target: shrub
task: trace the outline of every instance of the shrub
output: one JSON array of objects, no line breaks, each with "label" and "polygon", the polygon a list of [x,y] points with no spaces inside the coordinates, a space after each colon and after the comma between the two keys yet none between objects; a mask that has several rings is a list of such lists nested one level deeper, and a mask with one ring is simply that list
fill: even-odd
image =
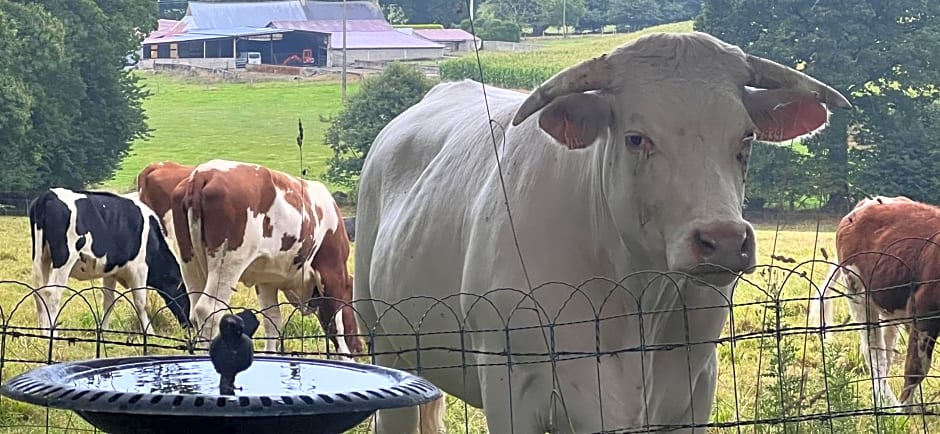
[{"label": "shrub", "polygon": [[389,65],[382,74],[368,79],[361,84],[359,92],[349,97],[340,113],[335,116],[323,119],[329,125],[325,134],[325,144],[333,149],[333,157],[329,160],[326,180],[349,187],[355,187],[364,161],[376,136],[388,123],[406,109],[419,101],[430,89],[433,83],[414,67],[396,62]]},{"label": "shrub", "polygon": [[469,18],[460,22],[459,27],[468,32],[475,31],[477,36],[484,41],[495,41],[520,42],[521,29],[519,25],[511,22],[498,19],[494,19],[476,18],[473,22],[473,28],[471,29]]}]

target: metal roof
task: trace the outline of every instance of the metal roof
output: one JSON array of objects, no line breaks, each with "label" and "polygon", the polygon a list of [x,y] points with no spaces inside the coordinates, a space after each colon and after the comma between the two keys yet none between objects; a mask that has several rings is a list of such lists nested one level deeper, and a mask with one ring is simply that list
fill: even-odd
[{"label": "metal roof", "polygon": [[[351,32],[347,30],[347,41],[346,45],[347,49],[369,49],[392,48],[443,48],[443,45],[421,38],[404,34],[395,30],[383,31],[355,32]],[[330,45],[332,49],[341,49],[343,45],[343,34],[341,30],[340,32],[329,32],[331,36]]]},{"label": "metal roof", "polygon": [[[342,20],[307,20],[305,21],[272,21],[268,26],[273,28],[298,30],[323,33],[338,32],[342,32]],[[394,28],[384,20],[347,20],[346,28],[347,32],[354,31],[384,31],[393,30]]]},{"label": "metal roof", "polygon": [[312,1],[302,2],[298,0],[282,0],[277,1],[243,2],[209,2],[191,1],[186,15],[192,19],[191,28],[206,29],[236,27],[262,27],[273,21],[339,20],[343,19],[343,9],[345,4],[347,20],[386,20],[379,6],[369,1],[330,2],[322,1]]},{"label": "metal roof", "polygon": [[308,19],[306,11],[300,2],[296,0],[286,1],[266,1],[256,2],[214,3],[190,1],[187,13],[192,19],[192,25],[189,29],[210,29],[240,27],[265,27],[270,21],[281,20],[304,20]]},{"label": "metal roof", "polygon": [[471,41],[480,38],[475,38],[472,34],[461,29],[414,29],[413,33],[426,39],[433,41]]},{"label": "metal roof", "polygon": [[316,1],[308,1],[306,7],[307,19],[312,20],[342,20],[343,16],[343,5],[345,2],[347,20],[380,20],[385,21],[384,15],[380,7],[371,1],[354,1],[338,2]]}]

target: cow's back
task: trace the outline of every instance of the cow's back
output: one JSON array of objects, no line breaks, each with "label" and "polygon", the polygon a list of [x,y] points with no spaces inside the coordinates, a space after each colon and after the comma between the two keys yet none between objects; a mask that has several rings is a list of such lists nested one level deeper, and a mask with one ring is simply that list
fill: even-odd
[{"label": "cow's back", "polygon": [[379,238],[385,238],[383,245],[397,245],[396,250],[430,252],[458,279],[461,273],[459,261],[453,261],[464,248],[456,240],[460,238],[468,211],[480,195],[495,169],[493,138],[498,142],[502,153],[505,133],[514,110],[524,99],[524,94],[503,89],[487,87],[487,102],[495,123],[495,136],[491,136],[481,85],[473,80],[437,84],[422,100],[391,121],[378,135],[364,164],[360,182],[356,221],[356,298],[381,297],[388,294],[372,294],[368,288],[373,249]]},{"label": "cow's back", "polygon": [[195,166],[182,165],[171,161],[149,163],[137,176],[137,189],[140,201],[152,209],[161,220],[165,233],[169,234],[172,240],[172,233],[170,213],[172,206],[172,192],[177,185],[191,174]]},{"label": "cow's back", "polygon": [[940,232],[940,209],[927,204],[905,200],[879,202],[874,200],[855,209],[841,220],[836,233],[836,243],[839,258],[845,266],[850,266],[849,274],[860,279],[862,283],[871,293],[872,299],[880,306],[890,311],[905,309],[908,294],[913,290],[911,283],[940,279]]}]

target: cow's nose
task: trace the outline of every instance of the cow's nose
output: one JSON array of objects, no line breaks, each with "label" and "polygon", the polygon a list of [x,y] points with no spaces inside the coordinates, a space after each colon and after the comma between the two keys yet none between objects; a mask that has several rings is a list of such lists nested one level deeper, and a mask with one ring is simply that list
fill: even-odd
[{"label": "cow's nose", "polygon": [[699,262],[703,264],[708,264],[735,272],[745,271],[753,265],[755,250],[755,235],[751,225],[742,221],[737,222],[718,222],[700,226],[694,229],[692,240],[692,249]]}]

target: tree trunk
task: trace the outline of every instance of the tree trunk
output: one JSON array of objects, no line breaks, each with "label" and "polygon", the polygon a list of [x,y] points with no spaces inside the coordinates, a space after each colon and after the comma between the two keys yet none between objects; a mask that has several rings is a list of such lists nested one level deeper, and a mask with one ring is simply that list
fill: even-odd
[{"label": "tree trunk", "polygon": [[848,172],[848,131],[849,115],[838,113],[831,116],[829,125],[820,145],[827,150],[827,160],[825,165],[830,174],[829,183],[828,199],[823,207],[824,210],[834,212],[848,212],[850,208],[848,184],[849,179]]}]

